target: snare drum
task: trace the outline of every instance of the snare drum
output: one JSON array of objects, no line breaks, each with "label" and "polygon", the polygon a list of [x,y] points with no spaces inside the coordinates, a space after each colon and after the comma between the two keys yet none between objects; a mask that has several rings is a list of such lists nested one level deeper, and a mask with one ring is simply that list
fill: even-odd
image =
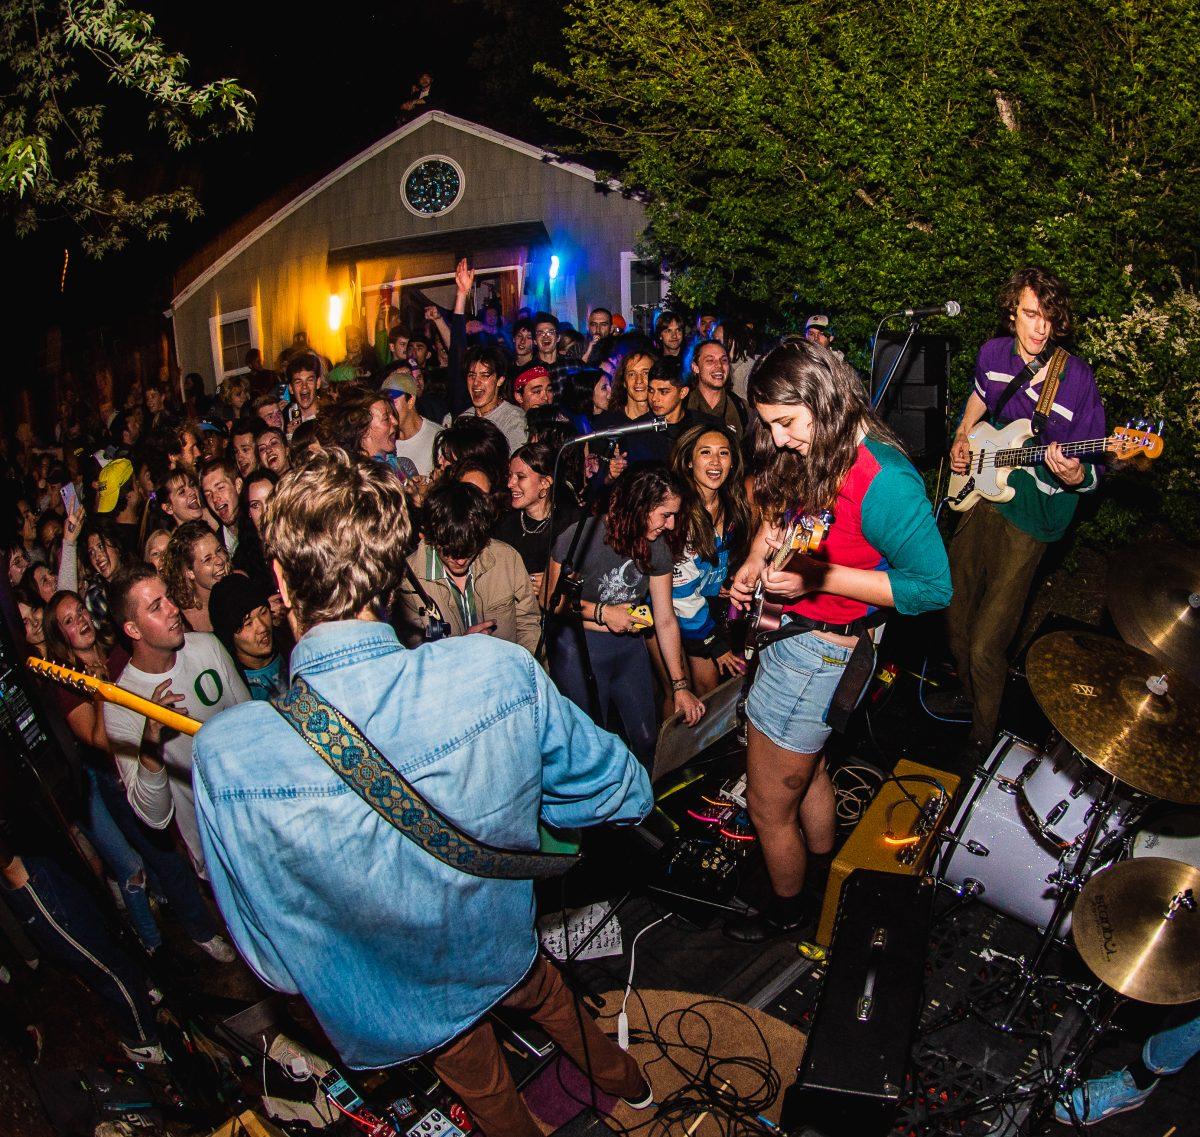
[{"label": "snare drum", "polygon": [[1159,857],[1177,861],[1200,868],[1200,814],[1192,812],[1171,812],[1151,821],[1137,832],[1131,844],[1130,856],[1134,858],[1147,857]]},{"label": "snare drum", "polygon": [[[1062,838],[1087,814],[1088,804],[1079,804],[1086,790],[1074,797],[1070,796],[1080,773],[1063,765],[1059,775],[1038,777],[1035,788],[1036,800],[1044,804],[1050,784],[1060,787],[1052,806],[1042,813],[1023,796],[1023,790],[1049,759],[1021,740],[1004,732],[952,820],[948,831],[954,840],[943,859],[940,878],[957,888],[973,880],[982,888],[981,899],[990,907],[1043,931],[1051,919],[1059,892],[1052,880],[1062,869],[1069,869],[1076,852],[1070,847],[1062,848]],[[1116,856],[1116,838],[1126,827],[1122,798],[1099,841],[1088,871]],[[1067,938],[1071,924],[1069,912],[1060,925],[1059,938]],[[1069,805],[1061,811],[1056,807],[1065,796]]]}]

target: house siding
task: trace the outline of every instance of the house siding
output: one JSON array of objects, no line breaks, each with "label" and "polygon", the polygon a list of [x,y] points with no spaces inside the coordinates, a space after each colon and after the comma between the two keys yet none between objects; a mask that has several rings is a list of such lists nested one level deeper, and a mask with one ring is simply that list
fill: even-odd
[{"label": "house siding", "polygon": [[[329,251],[415,236],[529,221],[542,221],[561,262],[558,312],[582,322],[589,308],[600,303],[617,311],[621,298],[620,253],[635,247],[646,221],[643,205],[616,192],[601,193],[583,176],[432,117],[428,121],[356,167],[276,223],[173,308],[177,352],[182,371],[202,374],[210,391],[215,381],[209,326],[210,316],[254,306],[258,313],[263,354],[268,366],[297,330],[305,329],[313,346],[337,360],[345,340],[327,329],[325,310],[330,286],[345,289],[356,283],[353,267],[328,267]],[[442,217],[422,218],[411,214],[400,199],[400,182],[412,162],[429,154],[446,154],[464,170],[465,190],[457,205]],[[451,254],[422,255],[421,262],[439,264],[431,272],[452,271]],[[528,270],[537,279],[544,279],[546,254]],[[571,283],[577,311],[569,310]]]}]

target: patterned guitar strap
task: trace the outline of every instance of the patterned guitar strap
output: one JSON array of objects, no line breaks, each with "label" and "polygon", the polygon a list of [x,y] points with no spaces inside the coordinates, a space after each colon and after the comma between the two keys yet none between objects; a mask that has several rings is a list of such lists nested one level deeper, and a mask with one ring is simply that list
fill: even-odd
[{"label": "patterned guitar strap", "polygon": [[1068,358],[1068,353],[1061,347],[1056,349],[1045,367],[1045,376],[1042,382],[1041,391],[1031,421],[1034,437],[1039,440],[1048,423],[1061,376]]},{"label": "patterned guitar strap", "polygon": [[312,750],[370,807],[409,840],[443,864],[472,876],[497,879],[545,879],[560,876],[580,860],[580,856],[507,850],[487,845],[466,834],[429,804],[352,721],[325,700],[301,678],[296,678],[288,691],[270,702]]}]

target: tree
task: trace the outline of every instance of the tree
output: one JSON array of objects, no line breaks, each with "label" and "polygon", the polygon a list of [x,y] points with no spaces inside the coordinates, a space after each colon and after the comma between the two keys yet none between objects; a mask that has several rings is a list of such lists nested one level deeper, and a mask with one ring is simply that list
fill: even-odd
[{"label": "tree", "polygon": [[171,52],[154,33],[154,19],[115,0],[3,0],[0,4],[0,64],[5,74],[6,97],[0,115],[0,195],[20,235],[28,233],[47,220],[70,220],[80,227],[84,249],[96,256],[121,247],[133,236],[165,238],[172,217],[194,218],[201,210],[194,193],[188,186],[141,192],[128,172],[134,156],[127,144],[117,144],[106,113],[115,109],[119,116],[140,102],[150,132],[160,131],[171,148],[180,149],[202,138],[253,126],[253,96],[233,79],[224,78],[197,86],[186,81],[187,59]]},{"label": "tree", "polygon": [[[569,66],[545,69],[560,89],[541,109],[574,133],[582,150],[606,152],[624,185],[649,196],[646,252],[669,262],[675,291],[687,302],[718,301],[728,293],[768,305],[785,318],[816,308],[837,313],[842,339],[865,343],[878,315],[910,303],[953,297],[964,304],[963,342],[978,343],[996,327],[992,296],[1005,275],[1023,263],[1044,263],[1070,282],[1082,314],[1125,312],[1139,283],[1154,292],[1195,273],[1200,179],[1200,85],[1195,57],[1200,18],[1193,0],[1059,0],[1037,6],[1017,0],[958,0],[945,4],[829,5],[818,0],[631,0],[572,0],[566,34]],[[972,352],[960,352],[954,375],[961,390]]]}]

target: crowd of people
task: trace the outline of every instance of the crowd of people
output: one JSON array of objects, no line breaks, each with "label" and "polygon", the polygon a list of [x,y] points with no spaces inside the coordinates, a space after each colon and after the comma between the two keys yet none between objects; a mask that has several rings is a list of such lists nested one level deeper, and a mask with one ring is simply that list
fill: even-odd
[{"label": "crowd of people", "polygon": [[[647,776],[662,721],[699,722],[708,692],[746,668],[739,617],[761,588],[783,603],[783,629],[760,651],[748,697],[748,802],[774,892],[762,913],[731,923],[727,934],[752,943],[797,928],[806,916],[801,893],[809,861],[833,851],[835,800],[822,755],[834,706],[848,714],[865,691],[883,618],[944,609],[951,600],[951,564],[921,478],[873,406],[861,378],[834,349],[829,317],[816,313],[800,335],[771,344],[706,308],[693,319],[665,310],[645,333],[596,305],[582,334],[545,312],[521,311],[509,324],[495,305],[469,319],[475,274],[461,261],[452,311],[430,305],[416,328],[385,304],[372,343],[356,333],[336,364],[298,339],[269,371],[257,353],[210,398],[190,376],[177,400],[160,387],[136,385],[100,435],[71,400],[62,407],[54,451],[25,446],[7,456],[17,535],[4,551],[29,650],[211,725],[194,740],[130,709],[63,691],[62,711],[86,758],[86,803],[76,821],[148,952],[162,944],[146,894],[152,877],[192,939],[219,960],[233,957],[200,899],[199,882],[210,881],[241,953],[272,986],[303,993],[350,1064],[383,1065],[445,1045],[438,1071],[498,1133],[527,1131],[505,1087],[480,1088],[500,1077],[470,1023],[505,996],[557,1007],[559,1027],[574,1017],[555,977],[529,970],[529,936],[514,929],[503,951],[496,907],[474,878],[402,859],[409,900],[388,897],[429,934],[476,906],[491,955],[451,971],[443,953],[393,994],[411,1003],[411,983],[441,984],[446,1005],[409,1023],[348,1021],[349,996],[320,963],[335,936],[389,990],[371,935],[374,903],[328,893],[333,922],[296,923],[332,886],[314,869],[280,880],[271,849],[289,830],[313,863],[354,852],[378,874],[392,833],[359,834],[343,797],[292,818],[291,806],[307,792],[279,762],[305,755],[266,702],[291,698],[300,678],[357,720],[392,763],[464,826],[482,809],[478,839],[520,846],[540,819],[568,827],[643,816],[652,803]],[[1000,296],[1006,343],[977,378],[965,430],[996,402],[996,390],[1070,328],[1063,288],[1036,268],[1015,274]],[[974,579],[956,614],[966,689],[981,705],[978,738],[995,731],[990,679],[1014,597],[986,643],[970,608],[989,602]],[[108,967],[94,985],[111,996],[129,1052],[149,1062],[160,1056],[151,1017]],[[1093,488],[1095,472],[1051,447],[1042,495],[1070,520],[1060,495]],[[786,560],[775,556],[789,521],[820,513],[832,519],[821,550]],[[599,1082],[632,1099],[645,1097],[641,1073],[601,1048]],[[13,855],[5,872],[10,889],[48,878],[50,862]],[[1104,420],[1090,373],[1075,369],[1068,397]],[[506,722],[504,739],[483,770],[460,762]],[[91,966],[48,925],[41,933],[75,967]],[[492,802],[526,811],[516,828],[493,818]],[[499,760],[523,749],[544,761],[540,772]],[[993,548],[1021,520],[988,518]],[[509,722],[524,705],[541,707],[537,721]],[[74,941],[89,942],[77,899]],[[154,836],[178,831],[179,848]]]}]

